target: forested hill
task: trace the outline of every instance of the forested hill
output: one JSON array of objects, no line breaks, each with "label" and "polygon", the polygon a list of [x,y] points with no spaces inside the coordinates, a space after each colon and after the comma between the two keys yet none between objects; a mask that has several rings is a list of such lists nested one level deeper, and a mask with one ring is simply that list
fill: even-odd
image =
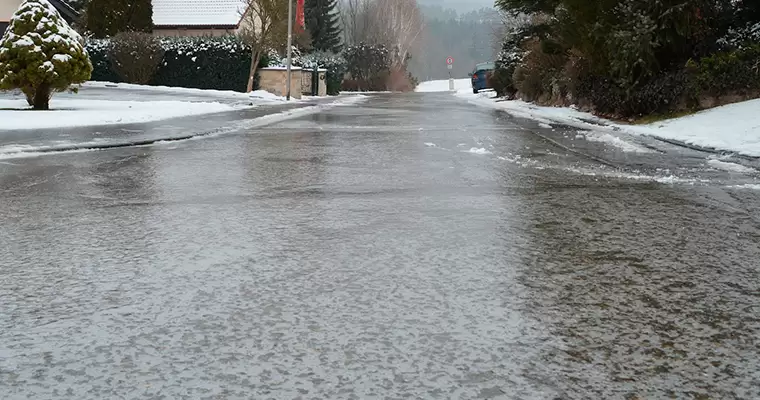
[{"label": "forested hill", "polygon": [[[448,78],[449,72],[446,67],[445,60],[450,56],[455,59],[454,68],[451,72],[454,77],[466,77],[476,63],[493,60],[498,49],[494,49],[494,33],[498,28],[500,19],[495,9],[489,7],[467,12],[461,13],[452,8],[445,8],[440,5],[426,5],[433,1],[420,1],[420,8],[425,18],[426,27],[419,50],[415,52],[410,64],[410,71],[421,80],[440,79]],[[456,0],[443,3],[455,5]],[[468,2],[460,1],[459,3],[473,4],[477,2]]]}]

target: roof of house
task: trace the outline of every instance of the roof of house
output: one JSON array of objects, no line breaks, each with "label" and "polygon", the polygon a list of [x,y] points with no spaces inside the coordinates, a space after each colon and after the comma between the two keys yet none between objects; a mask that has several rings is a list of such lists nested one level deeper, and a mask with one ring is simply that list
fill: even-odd
[{"label": "roof of house", "polygon": [[237,27],[242,19],[241,15],[248,3],[244,0],[153,0],[153,22],[155,27]]},{"label": "roof of house", "polygon": [[48,0],[59,12],[68,22],[73,22],[79,18],[79,13],[73,8],[63,0]]},{"label": "roof of house", "polygon": [[[48,0],[59,12],[62,16],[67,22],[71,23],[75,21],[79,18],[79,13],[76,11],[63,0]],[[9,25],[9,21],[0,21],[0,38],[4,33]]]}]

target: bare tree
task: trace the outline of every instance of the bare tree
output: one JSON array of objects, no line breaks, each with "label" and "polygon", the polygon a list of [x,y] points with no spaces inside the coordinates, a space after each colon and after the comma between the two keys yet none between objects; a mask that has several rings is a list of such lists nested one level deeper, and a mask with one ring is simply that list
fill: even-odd
[{"label": "bare tree", "polygon": [[369,14],[370,6],[373,0],[343,0],[340,7],[340,14],[344,37],[344,44],[353,45],[364,42],[369,42],[366,29],[369,24],[370,12]]},{"label": "bare tree", "polygon": [[277,49],[286,46],[287,34],[288,6],[288,0],[242,0],[245,10],[241,12],[242,17],[239,35],[244,42],[251,47],[252,53],[251,65],[247,87],[248,92],[253,91],[254,78],[257,68],[262,56],[271,49]]},{"label": "bare tree", "polygon": [[341,19],[343,26],[345,43],[350,45],[359,43],[380,44],[394,50],[394,63],[402,64],[414,47],[419,43],[424,27],[424,21],[416,0],[343,0],[341,8]]},{"label": "bare tree", "polygon": [[419,41],[424,30],[424,20],[416,0],[374,0],[371,4],[369,12],[369,25],[365,28],[367,33],[378,43],[395,50],[394,63],[403,64]]}]

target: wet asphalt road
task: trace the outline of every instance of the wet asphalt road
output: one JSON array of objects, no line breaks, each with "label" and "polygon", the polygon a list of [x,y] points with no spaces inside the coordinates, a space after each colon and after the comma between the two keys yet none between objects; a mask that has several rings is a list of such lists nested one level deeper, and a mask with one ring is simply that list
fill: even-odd
[{"label": "wet asphalt road", "polygon": [[760,191],[751,189],[757,182],[758,161],[724,154],[724,159],[746,166],[742,173],[714,170],[705,162],[714,155],[640,137],[618,136],[627,144],[590,140],[569,127],[545,128],[441,94],[375,95],[359,106],[325,107],[315,114],[200,139],[94,151],[0,159],[0,399],[24,399],[758,399],[760,394]]}]

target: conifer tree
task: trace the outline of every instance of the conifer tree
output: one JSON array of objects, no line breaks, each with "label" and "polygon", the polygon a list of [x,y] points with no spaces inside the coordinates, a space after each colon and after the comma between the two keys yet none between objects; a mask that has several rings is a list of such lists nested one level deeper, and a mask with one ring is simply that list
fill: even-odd
[{"label": "conifer tree", "polygon": [[82,38],[68,24],[47,0],[26,0],[14,14],[7,30],[0,41],[0,90],[10,90],[19,89],[25,94],[27,101],[34,109],[47,110],[52,93],[65,91],[73,84],[82,83],[90,79],[93,67],[84,48]]},{"label": "conifer tree", "polygon": [[337,8],[337,0],[306,0],[305,5],[305,21],[312,40],[312,46],[314,50],[328,52],[339,53],[342,47],[341,38],[342,33],[339,24],[339,16]]}]

